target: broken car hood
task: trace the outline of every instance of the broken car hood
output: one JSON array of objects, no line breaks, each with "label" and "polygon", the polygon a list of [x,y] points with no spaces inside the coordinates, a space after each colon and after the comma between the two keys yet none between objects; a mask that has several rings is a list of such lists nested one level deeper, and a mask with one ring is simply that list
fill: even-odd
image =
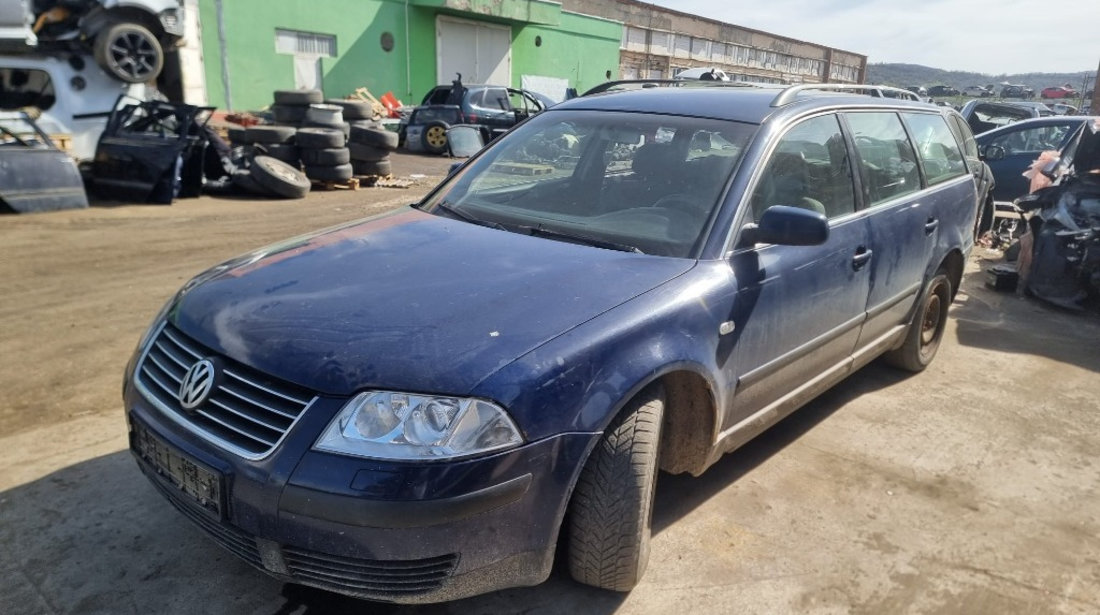
[{"label": "broken car hood", "polygon": [[325,394],[348,395],[358,390],[376,388],[463,395],[490,374],[547,341],[689,270],[695,261],[613,251],[506,232],[435,216],[410,208],[388,215],[283,243],[237,259],[204,274],[186,288],[169,319],[185,333],[212,350],[272,375]]}]

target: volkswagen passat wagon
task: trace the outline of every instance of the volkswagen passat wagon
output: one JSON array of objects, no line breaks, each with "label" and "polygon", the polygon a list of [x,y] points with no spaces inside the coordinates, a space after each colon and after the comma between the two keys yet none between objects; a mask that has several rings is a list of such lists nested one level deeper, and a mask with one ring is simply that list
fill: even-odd
[{"label": "volkswagen passat wagon", "polygon": [[546,580],[558,549],[577,581],[610,590],[627,591],[639,581],[647,563],[656,472],[696,474],[879,355],[905,369],[919,371],[933,360],[972,240],[979,161],[967,153],[972,138],[960,116],[942,107],[825,89],[711,86],[651,88],[578,98],[533,117],[464,165],[420,202],[387,214],[282,242],[217,266],[188,282],[157,316],[127,367],[124,396],[133,455],[151,482],[175,508],[235,556],[280,579],[374,600],[427,603]]}]

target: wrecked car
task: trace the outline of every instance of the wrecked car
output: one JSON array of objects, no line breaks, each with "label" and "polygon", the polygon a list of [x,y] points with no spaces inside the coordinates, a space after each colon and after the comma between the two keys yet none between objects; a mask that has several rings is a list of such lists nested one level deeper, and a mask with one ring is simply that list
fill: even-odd
[{"label": "wrecked car", "polygon": [[177,46],[184,34],[183,6],[180,0],[8,0],[0,10],[0,50],[8,53],[65,51],[91,54],[102,68],[114,78],[127,83],[145,83],[155,80],[164,67],[165,50]]},{"label": "wrecked car", "polygon": [[1047,150],[1058,150],[1065,146],[1077,129],[1090,118],[1083,116],[1054,116],[1028,119],[1010,124],[979,134],[975,137],[982,156],[992,170],[996,183],[993,193],[994,200],[1008,202],[1029,193],[1029,181],[1023,174],[1040,153]]},{"label": "wrecked car", "polygon": [[47,134],[41,129],[31,115],[24,111],[0,111],[0,213],[22,213],[84,208],[89,206],[83,182],[75,161],[57,147]]},{"label": "wrecked car", "polygon": [[1020,257],[1021,279],[1025,281],[1027,292],[1047,302],[1071,310],[1100,310],[1100,124],[1094,117],[1079,128],[1069,143],[1063,148],[1057,161],[1041,171],[1057,183],[1016,200],[1017,207],[1031,214],[1028,223],[1033,239],[1029,258]]},{"label": "wrecked car", "polygon": [[206,127],[214,108],[159,101],[141,101],[127,102],[120,100],[110,118],[98,144],[92,168],[93,184],[98,194],[114,199],[169,205],[175,197],[198,196],[201,192],[207,164],[222,165],[221,160],[207,159],[207,150],[211,137]]},{"label": "wrecked car", "polygon": [[540,94],[527,90],[491,85],[464,85],[459,77],[449,85],[437,86],[426,94],[421,105],[414,109],[406,125],[402,125],[399,132],[406,148],[412,151],[422,151],[439,155],[448,151],[447,130],[456,125],[472,125],[478,128],[485,142],[491,141],[525,119],[554,105],[554,101]]}]

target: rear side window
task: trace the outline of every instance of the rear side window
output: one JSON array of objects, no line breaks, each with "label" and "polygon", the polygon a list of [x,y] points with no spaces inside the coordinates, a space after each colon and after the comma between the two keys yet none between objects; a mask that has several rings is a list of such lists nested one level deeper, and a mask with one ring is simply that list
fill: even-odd
[{"label": "rear side window", "polygon": [[469,101],[471,106],[481,109],[498,112],[509,108],[508,93],[506,89],[500,88],[487,88],[481,92],[474,94]]},{"label": "rear side window", "polygon": [[929,185],[936,184],[967,174],[967,171],[962,152],[943,116],[936,114],[905,113],[903,117],[909,126]]},{"label": "rear side window", "polygon": [[829,218],[835,218],[855,211],[855,198],[848,155],[838,120],[834,114],[806,120],[788,131],[778,143],[753,193],[752,204],[754,219],[758,221],[765,210],[774,205],[795,206],[823,213]]},{"label": "rear side window", "polygon": [[969,127],[962,118],[952,115],[950,120],[954,122],[953,129],[957,139],[962,143],[964,150],[967,159],[976,161],[979,157],[978,147],[972,132]]},{"label": "rear side window", "polygon": [[883,112],[850,113],[845,116],[851,130],[855,144],[862,176],[864,197],[869,206],[874,206],[920,190],[921,186],[917,158],[900,119],[895,113]]}]

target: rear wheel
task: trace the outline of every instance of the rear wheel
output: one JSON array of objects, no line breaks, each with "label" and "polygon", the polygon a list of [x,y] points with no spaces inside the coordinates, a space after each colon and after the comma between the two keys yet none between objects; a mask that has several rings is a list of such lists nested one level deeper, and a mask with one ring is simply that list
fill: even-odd
[{"label": "rear wheel", "polygon": [[158,39],[147,27],[133,23],[116,23],[104,29],[96,35],[93,50],[93,54],[98,64],[113,77],[126,83],[145,83],[155,80],[164,67],[164,51]]},{"label": "rear wheel", "polygon": [[583,469],[570,504],[569,549],[570,573],[577,582],[615,591],[629,591],[638,583],[648,563],[653,501],[658,469],[658,448],[664,408],[664,397],[660,387],[650,387],[632,401],[608,428]]},{"label": "rear wheel", "polygon": [[895,367],[913,372],[922,371],[929,365],[935,356],[942,339],[952,295],[950,282],[945,273],[941,270],[929,282],[921,298],[916,314],[911,322],[903,346],[884,355],[886,362]]}]

